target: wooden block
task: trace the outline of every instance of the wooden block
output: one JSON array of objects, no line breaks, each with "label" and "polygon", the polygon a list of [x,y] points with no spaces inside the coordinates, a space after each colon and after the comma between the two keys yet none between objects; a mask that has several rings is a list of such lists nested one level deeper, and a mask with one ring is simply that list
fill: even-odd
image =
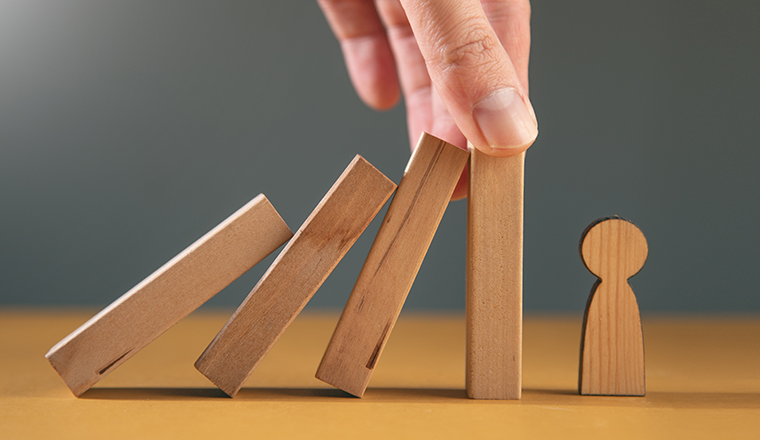
[{"label": "wooden block", "polygon": [[80,395],[180,320],[189,314],[280,246],[293,234],[263,194],[255,198],[122,296],[53,347],[45,356],[76,397]]},{"label": "wooden block", "polygon": [[644,235],[633,223],[619,217],[610,217],[598,220],[590,225],[583,233],[580,245],[581,257],[587,269],[599,278],[592,289],[584,317],[581,347],[581,359],[579,377],[579,393],[585,395],[612,395],[645,396],[644,345],[638,305],[633,291],[627,280],[641,270],[647,258],[648,248]]},{"label": "wooden block", "polygon": [[466,151],[427,134],[423,134],[412,156],[395,195],[318,369],[315,377],[360,398],[365,391],[374,368],[394,325],[449,201],[455,186],[469,157]]},{"label": "wooden block", "polygon": [[467,286],[466,309],[467,323],[466,386],[468,397],[476,399],[520,399],[522,384],[522,326],[523,208],[524,168],[525,153],[507,158],[492,157],[470,146],[471,157],[469,173],[467,239]]},{"label": "wooden block", "polygon": [[241,305],[194,365],[197,369],[230,396],[234,396],[262,359],[311,298],[338,263],[380,210],[396,188],[395,184],[360,156],[356,156]]}]

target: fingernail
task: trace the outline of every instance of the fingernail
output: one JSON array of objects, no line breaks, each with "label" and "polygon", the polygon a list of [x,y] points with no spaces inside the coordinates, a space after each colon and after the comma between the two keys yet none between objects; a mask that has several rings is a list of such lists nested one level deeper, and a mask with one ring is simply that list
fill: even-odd
[{"label": "fingernail", "polygon": [[474,118],[492,149],[500,150],[524,148],[532,143],[536,139],[538,132],[536,123],[524,102],[515,89],[511,88],[506,88],[498,91],[485,98],[476,104],[473,111]]}]

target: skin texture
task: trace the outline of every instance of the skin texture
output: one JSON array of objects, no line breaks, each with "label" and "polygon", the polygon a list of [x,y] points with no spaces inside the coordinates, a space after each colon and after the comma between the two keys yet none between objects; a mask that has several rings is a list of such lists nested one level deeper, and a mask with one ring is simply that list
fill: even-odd
[{"label": "skin texture", "polygon": [[[512,156],[520,153],[531,145],[537,134],[535,114],[528,98],[528,69],[530,42],[530,6],[528,0],[317,0],[341,46],[351,81],[360,98],[371,108],[383,110],[393,107],[403,94],[406,107],[410,146],[414,147],[423,130],[462,148],[466,148],[468,138],[477,149],[494,156]],[[466,171],[452,196],[457,199],[466,196]],[[505,102],[513,105],[508,113],[492,110]]]}]

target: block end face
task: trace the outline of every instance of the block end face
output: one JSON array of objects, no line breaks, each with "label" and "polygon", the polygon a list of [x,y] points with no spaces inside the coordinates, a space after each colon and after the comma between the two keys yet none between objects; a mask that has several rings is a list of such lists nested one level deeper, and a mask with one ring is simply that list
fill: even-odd
[{"label": "block end face", "polygon": [[366,390],[367,386],[365,385],[359,385],[348,383],[332,376],[332,375],[320,368],[317,372],[315,376],[317,379],[325,383],[341,390],[358,398],[362,398]]},{"label": "block end face", "polygon": [[197,370],[211,382],[231,398],[234,398],[242,387],[243,383],[237,383],[233,384],[229,379],[225,380],[225,378],[221,377],[217,374],[218,372],[204,363],[201,357],[194,365]]},{"label": "block end face", "polygon": [[57,345],[50,350],[45,356],[46,359],[74,396],[78,398],[88,390],[101,379],[102,375],[94,375],[84,378],[76,377],[66,369],[66,364],[60,362],[58,356],[59,354]]}]

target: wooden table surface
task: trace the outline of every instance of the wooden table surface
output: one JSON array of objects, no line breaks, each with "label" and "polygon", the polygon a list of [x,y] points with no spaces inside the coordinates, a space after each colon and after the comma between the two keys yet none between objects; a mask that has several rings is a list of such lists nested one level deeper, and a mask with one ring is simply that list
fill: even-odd
[{"label": "wooden table surface", "polygon": [[95,313],[89,310],[48,311],[0,309],[0,439],[49,438],[108,439],[269,438],[533,438],[571,439],[576,438],[760,438],[760,317],[644,317],[647,397],[583,397],[576,394],[581,317],[526,317],[524,335],[524,392],[522,401],[476,401],[467,399],[464,390],[464,317],[460,316],[402,314],[363,399],[353,398],[314,379],[314,374],[338,318],[336,314],[307,314],[299,316],[234,399],[226,397],[193,368],[193,363],[228,318],[230,312],[201,312],[191,315],[77,399],[71,393],[43,357],[49,348]]}]

